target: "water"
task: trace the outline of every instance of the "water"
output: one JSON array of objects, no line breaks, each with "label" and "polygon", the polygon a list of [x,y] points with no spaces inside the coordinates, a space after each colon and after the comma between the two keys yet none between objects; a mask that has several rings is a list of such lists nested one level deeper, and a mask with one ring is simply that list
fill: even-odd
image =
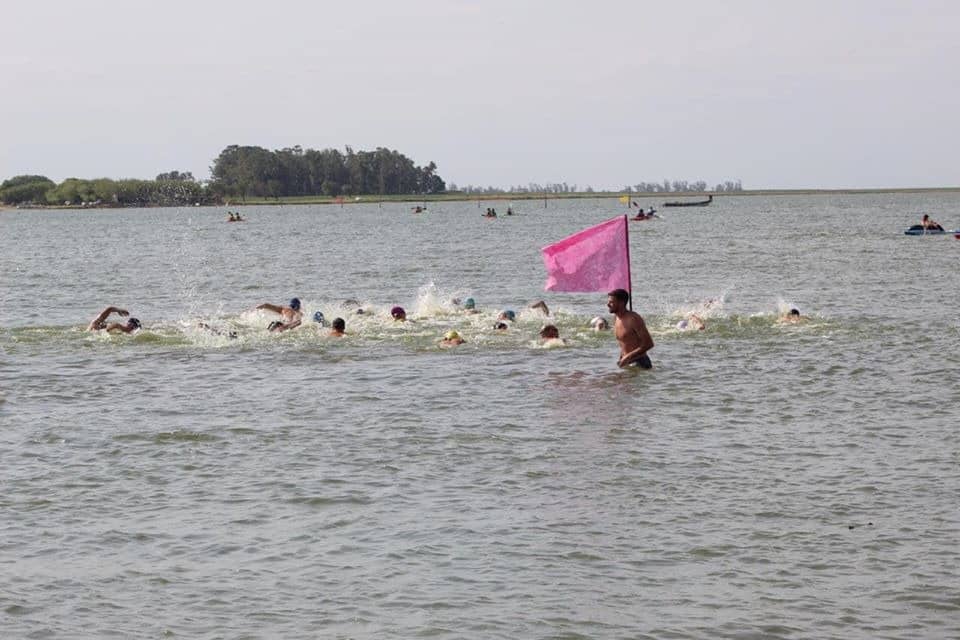
[{"label": "water", "polygon": [[[708,209],[662,210],[663,220],[631,224],[634,292],[656,342],[653,372],[617,371],[615,340],[588,330],[589,318],[605,313],[603,294],[544,294],[539,247],[620,212],[616,200],[515,202],[516,217],[485,220],[477,203],[431,203],[426,214],[412,215],[407,204],[242,208],[247,222],[228,225],[223,209],[0,212],[0,510],[0,608],[4,638],[954,638],[960,636],[958,370],[958,312],[952,287],[960,246],[952,237],[910,238],[900,232],[926,211],[949,228],[960,226],[960,195],[906,194],[719,198]],[[345,316],[350,336],[336,340],[314,325],[278,336],[265,331],[271,315],[252,310],[260,302],[283,303],[294,295],[328,317]],[[106,304],[128,308],[146,327],[136,335],[104,336],[82,330]],[[542,349],[535,335],[546,319],[526,306],[545,299],[568,346]],[[674,325],[689,311],[703,312],[706,332],[678,332]],[[521,312],[506,335],[491,330],[498,310]],[[810,319],[799,325],[778,324],[777,315],[795,305]],[[449,299],[475,297],[481,314],[462,316]],[[452,327],[468,342],[445,351],[436,343]],[[414,321],[393,324],[386,311],[398,303]],[[240,336],[234,339],[197,328],[199,321]]]}]

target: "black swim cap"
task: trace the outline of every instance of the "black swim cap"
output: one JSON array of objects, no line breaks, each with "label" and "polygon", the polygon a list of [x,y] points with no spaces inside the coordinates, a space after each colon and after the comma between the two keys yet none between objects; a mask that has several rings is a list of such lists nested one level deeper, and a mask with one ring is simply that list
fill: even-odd
[{"label": "black swim cap", "polygon": [[133,317],[132,317],[127,320],[127,325],[132,327],[135,329],[140,329],[141,327],[141,323],[137,318]]},{"label": "black swim cap", "polygon": [[301,305],[299,298],[292,298],[289,304],[290,308],[296,311],[300,309]]}]

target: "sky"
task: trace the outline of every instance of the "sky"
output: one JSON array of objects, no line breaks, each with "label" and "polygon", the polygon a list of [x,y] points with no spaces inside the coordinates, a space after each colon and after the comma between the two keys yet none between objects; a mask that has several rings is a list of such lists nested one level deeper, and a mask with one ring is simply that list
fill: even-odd
[{"label": "sky", "polygon": [[929,187],[960,185],[960,79],[960,2],[949,0],[727,0],[591,0],[472,0],[234,1],[31,0],[3,7],[5,27],[0,43],[0,180],[19,174],[43,174],[58,182],[68,177],[149,178],[176,169],[206,180],[213,161],[228,144],[312,148],[395,149],[420,165],[436,161],[440,177],[457,185],[494,186],[563,183],[602,190],[662,180],[740,181],[747,189]]}]

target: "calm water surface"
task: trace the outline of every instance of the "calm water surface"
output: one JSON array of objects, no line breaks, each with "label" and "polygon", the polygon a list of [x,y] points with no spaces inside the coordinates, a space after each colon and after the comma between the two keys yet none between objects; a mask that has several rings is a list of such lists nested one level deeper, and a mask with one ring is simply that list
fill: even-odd
[{"label": "calm water surface", "polygon": [[[606,313],[603,294],[545,294],[539,247],[622,211],[616,200],[514,202],[515,217],[485,220],[477,203],[433,203],[419,216],[402,204],[242,208],[248,222],[228,225],[223,208],[0,212],[0,636],[14,638],[960,638],[960,435],[960,318],[954,286],[960,243],[951,237],[905,237],[901,231],[926,211],[949,228],[960,227],[960,195],[720,197],[708,209],[662,210],[662,220],[631,224],[635,308],[645,316],[656,341],[651,372],[619,372],[613,336],[589,331],[590,317]],[[258,302],[284,303],[295,295],[312,311],[346,318],[349,336],[335,340],[314,324],[279,336],[265,331],[271,314],[253,311]],[[85,333],[90,319],[107,304],[127,308],[145,324],[135,336]],[[544,317],[526,306],[543,298],[568,345],[546,349],[535,341]],[[690,311],[704,315],[706,332],[680,332],[674,325]],[[491,330],[499,310],[516,309],[519,320],[504,334]],[[468,343],[450,351],[436,345],[449,328],[462,332]],[[481,314],[463,315],[449,300],[474,296]],[[792,306],[810,318],[797,326],[776,322]],[[387,311],[399,303],[413,320],[394,324]]]}]

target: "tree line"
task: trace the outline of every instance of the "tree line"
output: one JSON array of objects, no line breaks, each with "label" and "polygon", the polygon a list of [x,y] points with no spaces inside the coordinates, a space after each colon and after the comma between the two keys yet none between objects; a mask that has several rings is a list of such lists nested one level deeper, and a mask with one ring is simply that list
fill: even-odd
[{"label": "tree line", "polygon": [[121,180],[69,178],[58,184],[43,175],[20,175],[0,183],[0,201],[7,204],[125,206],[185,206],[197,204],[216,204],[232,198],[263,197],[367,195],[416,195],[446,192],[445,182],[437,173],[437,165],[432,161],[422,168],[399,152],[380,147],[373,151],[354,151],[349,145],[344,152],[332,149],[304,150],[299,146],[272,151],[260,147],[231,145],[225,148],[215,160],[211,169],[212,179],[201,183],[189,172],[172,171],[159,174],[154,180],[125,179]]},{"label": "tree line", "polygon": [[0,183],[0,201],[7,204],[121,206],[181,206],[216,203],[217,199],[205,185],[199,183],[187,172],[182,174],[176,171],[166,174],[161,174],[154,180],[143,180],[131,179],[115,180],[106,178],[90,179],[69,178],[58,184],[44,176],[34,175],[17,176]]},{"label": "tree line", "polygon": [[[480,186],[469,185],[459,186],[453,182],[449,186],[449,190],[466,194],[486,195],[542,193],[550,194],[585,193],[594,193],[594,189],[589,185],[580,190],[576,184],[572,185],[563,182],[556,183],[517,185],[508,187]],[[624,186],[620,191],[626,193],[659,193],[682,192],[705,192],[710,190],[708,183],[702,180],[697,181],[675,180],[665,180],[661,182],[640,182],[636,184]],[[717,184],[712,188],[713,192],[735,192],[744,191],[740,180],[733,181],[728,180]]]},{"label": "tree line", "polygon": [[219,194],[236,197],[256,196],[261,197],[367,195],[404,195],[441,193],[446,191],[445,181],[436,173],[437,165],[432,161],[423,167],[418,167],[408,158],[399,152],[380,147],[373,151],[355,151],[348,145],[343,153],[336,149],[304,150],[299,146],[272,151],[260,147],[231,145],[222,151],[211,168],[211,188]]}]

